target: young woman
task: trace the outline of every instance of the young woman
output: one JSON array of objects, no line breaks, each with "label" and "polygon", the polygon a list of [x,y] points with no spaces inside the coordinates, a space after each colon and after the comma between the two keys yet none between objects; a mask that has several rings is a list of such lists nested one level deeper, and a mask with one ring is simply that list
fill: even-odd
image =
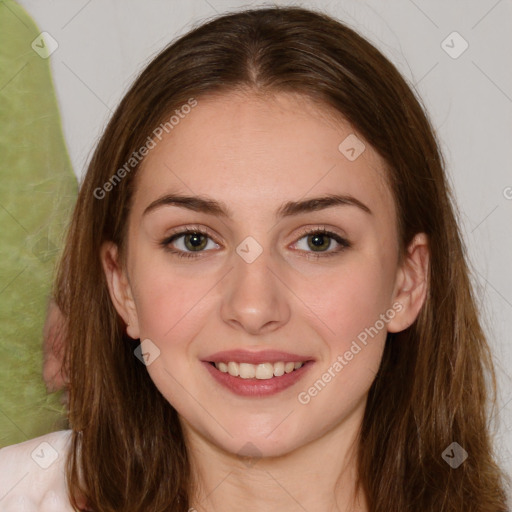
[{"label": "young woman", "polygon": [[374,47],[348,27],[324,15],[299,8],[266,8],[222,16],[197,28],[170,45],[148,65],[121,102],[96,149],[80,191],[56,285],[56,299],[66,318],[70,430],[0,451],[0,466],[10,481],[2,484],[4,507],[32,501],[40,507],[102,511],[406,511],[506,511],[505,477],[495,462],[487,423],[496,387],[492,363],[472,293],[464,252],[436,138],[420,103],[393,65]]}]

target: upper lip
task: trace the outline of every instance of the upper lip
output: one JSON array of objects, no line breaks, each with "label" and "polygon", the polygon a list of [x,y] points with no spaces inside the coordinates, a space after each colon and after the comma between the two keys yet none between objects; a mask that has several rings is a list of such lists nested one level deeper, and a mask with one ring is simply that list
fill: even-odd
[{"label": "upper lip", "polygon": [[241,363],[261,364],[267,362],[271,363],[280,362],[305,362],[313,359],[310,357],[281,351],[265,350],[254,352],[238,349],[239,350],[220,351],[204,358],[204,361],[217,363],[222,362],[229,362],[231,361]]}]

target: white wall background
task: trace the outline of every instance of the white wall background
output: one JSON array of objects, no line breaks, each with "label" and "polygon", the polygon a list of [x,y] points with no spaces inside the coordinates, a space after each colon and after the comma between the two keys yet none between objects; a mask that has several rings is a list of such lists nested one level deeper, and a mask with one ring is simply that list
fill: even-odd
[{"label": "white wall background", "polygon": [[[348,23],[361,32],[383,51],[415,85],[427,108],[440,138],[461,213],[461,223],[474,271],[477,294],[496,361],[500,384],[499,427],[496,438],[497,451],[506,470],[512,475],[512,269],[512,70],[510,58],[512,54],[512,0],[397,0],[387,1],[303,0],[276,3],[318,8]],[[50,58],[67,141],[75,173],[79,176],[83,173],[87,160],[111,113],[138,72],[167,43],[201,21],[228,10],[265,5],[271,2],[226,0],[19,0],[35,20],[41,30],[49,32],[60,45]],[[440,45],[452,31],[457,31],[469,44],[468,49],[456,59],[451,58]],[[455,49],[460,48],[459,42],[454,40]]]}]

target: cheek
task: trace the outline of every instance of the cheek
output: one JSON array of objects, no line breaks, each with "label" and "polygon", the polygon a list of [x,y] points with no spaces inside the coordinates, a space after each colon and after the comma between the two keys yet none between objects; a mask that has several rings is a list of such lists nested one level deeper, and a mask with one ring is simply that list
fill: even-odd
[{"label": "cheek", "polygon": [[335,271],[325,275],[320,281],[323,285],[309,288],[309,297],[308,304],[323,323],[326,339],[334,340],[333,344],[341,348],[378,322],[377,327],[382,330],[385,338],[385,329],[382,329],[380,318],[390,307],[389,299],[391,295],[393,282],[390,271],[383,267],[379,260],[359,255],[349,262]]},{"label": "cheek", "polygon": [[141,276],[144,287],[140,289],[136,300],[140,331],[142,336],[164,342],[181,339],[176,334],[187,324],[189,319],[197,314],[201,309],[201,303],[208,290],[206,280],[185,278],[174,275],[169,277],[169,272],[160,272],[156,267],[147,271]]},{"label": "cheek", "polygon": [[363,401],[374,380],[380,365],[387,335],[386,323],[393,318],[394,312],[389,303],[392,286],[392,273],[384,268],[381,261],[360,255],[337,272],[329,274],[323,281],[325,285],[316,291],[312,299],[313,309],[319,320],[316,324],[324,343],[326,356],[310,378],[305,381],[297,400],[308,414],[308,418],[322,417],[325,428],[349,416]]},{"label": "cheek", "polygon": [[165,266],[152,265],[138,275],[139,282],[145,284],[139,287],[136,299],[137,310],[141,339],[149,339],[157,348],[150,344],[155,355],[154,362],[147,367],[148,372],[155,385],[168,401],[182,414],[190,415],[192,410],[189,395],[182,392],[185,381],[187,390],[195,396],[201,395],[190,378],[197,369],[194,365],[198,363],[190,354],[190,342],[199,334],[204,323],[200,320],[206,314],[204,308],[208,307],[207,292],[211,285],[206,279],[186,278],[175,272],[171,273]]},{"label": "cheek", "polygon": [[[195,310],[208,290],[208,284],[199,276],[192,278],[190,272],[184,273],[180,268],[186,267],[187,263],[180,263],[172,258],[176,258],[159,247],[154,246],[154,241],[143,236],[139,239],[135,237],[134,249],[131,256],[130,274],[133,289],[141,338],[148,338],[165,342],[171,335]],[[170,338],[176,340],[176,335]]]}]

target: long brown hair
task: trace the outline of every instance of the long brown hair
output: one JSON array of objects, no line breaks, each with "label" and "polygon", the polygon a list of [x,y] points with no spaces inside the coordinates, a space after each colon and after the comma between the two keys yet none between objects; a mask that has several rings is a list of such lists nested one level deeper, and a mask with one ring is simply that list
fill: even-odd
[{"label": "long brown hair", "polygon": [[[496,398],[496,383],[490,351],[479,321],[458,225],[438,143],[421,103],[394,66],[370,43],[347,26],[323,14],[299,8],[272,7],[227,14],[203,24],[168,46],[147,66],[121,101],[95,150],[79,194],[55,288],[57,300],[67,317],[68,341],[66,360],[69,383],[69,419],[73,432],[67,475],[71,495],[84,495],[93,511],[188,511],[191,476],[187,452],[176,411],[161,395],[133,352],[140,341],[129,338],[110,298],[100,259],[100,244],[110,239],[124,252],[127,220],[139,164],[125,165],[155,134],[154,130],[178,108],[205,95],[244,89],[260,93],[296,92],[315,100],[350,122],[387,163],[389,183],[396,202],[400,249],[403,255],[415,234],[423,232],[430,236],[430,259],[428,297],[414,325],[402,332],[388,335],[381,367],[371,388],[362,427],[359,454],[359,477],[371,511],[414,510],[418,512],[506,511],[505,476],[494,461],[488,418]],[[468,453],[468,458],[455,470],[441,456],[453,441]]]}]

